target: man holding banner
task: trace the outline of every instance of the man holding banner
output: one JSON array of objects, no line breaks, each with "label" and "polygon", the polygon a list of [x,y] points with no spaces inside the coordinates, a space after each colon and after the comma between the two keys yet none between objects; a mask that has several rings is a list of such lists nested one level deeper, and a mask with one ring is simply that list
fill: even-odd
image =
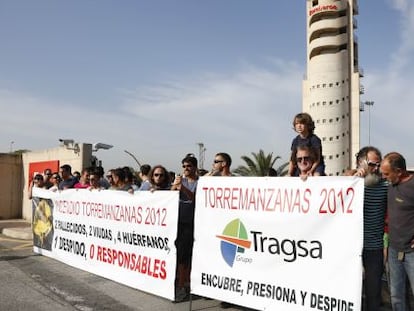
[{"label": "man holding banner", "polygon": [[332,177],[308,178],[305,183],[299,178],[271,177],[223,177],[219,178],[205,177],[199,179],[196,198],[195,235],[192,269],[191,273],[192,293],[235,304],[260,310],[281,310],[285,311],[308,310],[360,310],[361,305],[362,273],[361,255],[363,244],[363,198],[364,184],[361,178],[340,176]]},{"label": "man holding banner", "polygon": [[364,287],[366,311],[379,311],[381,303],[382,277],[384,269],[384,244],[383,240],[385,221],[385,216],[387,205],[387,193],[388,183],[380,177],[379,168],[381,161],[381,153],[377,148],[370,146],[361,148],[356,157],[357,167],[354,176],[364,177],[364,241],[363,254],[364,278]]}]

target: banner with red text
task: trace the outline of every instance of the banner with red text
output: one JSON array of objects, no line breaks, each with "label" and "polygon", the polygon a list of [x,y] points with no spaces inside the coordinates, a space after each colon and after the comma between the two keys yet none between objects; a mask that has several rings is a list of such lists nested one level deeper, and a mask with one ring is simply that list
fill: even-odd
[{"label": "banner with red text", "polygon": [[176,265],[176,249],[174,243],[177,232],[178,204],[178,191],[137,192],[133,195],[126,192],[109,190],[99,191],[80,190],[70,189],[56,193],[40,189],[33,189],[33,221],[34,251],[56,259],[70,265],[144,291],[173,300]]},{"label": "banner with red text", "polygon": [[192,293],[260,310],[361,310],[363,226],[363,179],[355,177],[311,177],[304,181],[298,178],[276,177],[201,177],[198,183],[196,202],[195,227],[195,238],[191,279]]}]

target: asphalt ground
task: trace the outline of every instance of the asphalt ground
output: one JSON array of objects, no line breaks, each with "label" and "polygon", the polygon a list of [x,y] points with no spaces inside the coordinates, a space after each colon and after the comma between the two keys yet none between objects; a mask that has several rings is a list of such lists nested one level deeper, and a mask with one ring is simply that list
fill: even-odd
[{"label": "asphalt ground", "polygon": [[30,223],[18,221],[6,221],[0,220],[0,310],[17,311],[103,311],[197,311],[214,311],[226,309],[231,311],[244,310],[253,310],[247,308],[231,305],[224,308],[220,301],[192,295],[190,300],[179,303],[174,303],[166,299],[146,293],[102,277],[72,267],[54,259],[34,253],[31,235]]},{"label": "asphalt ground", "polygon": [[[254,310],[232,305],[225,307],[218,301],[193,295],[191,300],[180,303],[174,303],[163,298],[148,294],[115,282],[69,266],[53,259],[33,253],[31,224],[23,220],[0,220],[0,288],[4,288],[0,297],[0,310],[38,311],[54,310],[58,311],[75,310],[89,311],[96,310],[120,311],[125,310],[190,311],[206,310],[210,311],[223,310]],[[387,282],[383,281],[383,305],[379,311],[391,311]],[[39,309],[33,308],[32,301],[37,301]],[[15,293],[21,293],[18,300],[15,296]],[[31,284],[27,289],[23,284]],[[91,285],[83,284],[82,279]]]}]

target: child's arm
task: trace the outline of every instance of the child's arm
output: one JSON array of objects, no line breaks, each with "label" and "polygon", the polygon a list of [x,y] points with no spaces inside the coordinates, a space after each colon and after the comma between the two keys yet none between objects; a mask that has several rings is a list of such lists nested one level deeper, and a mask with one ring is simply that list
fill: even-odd
[{"label": "child's arm", "polygon": [[310,170],[309,171],[309,175],[313,175],[315,173],[316,169],[320,163],[319,159],[318,161],[315,161],[312,166]]},{"label": "child's arm", "polygon": [[318,167],[321,162],[320,159],[321,155],[319,151],[320,150],[315,150],[315,154],[316,158],[315,156],[316,159],[311,168],[309,171],[309,175],[314,175],[315,172],[317,167]]}]

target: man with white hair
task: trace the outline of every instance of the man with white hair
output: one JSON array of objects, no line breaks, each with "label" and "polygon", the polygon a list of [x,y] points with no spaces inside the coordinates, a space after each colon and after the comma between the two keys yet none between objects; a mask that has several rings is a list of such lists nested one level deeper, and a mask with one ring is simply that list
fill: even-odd
[{"label": "man with white hair", "polygon": [[363,213],[364,227],[364,237],[363,252],[362,256],[364,269],[364,286],[366,311],[376,311],[380,310],[381,299],[382,277],[384,269],[384,237],[385,217],[387,205],[387,198],[388,184],[386,180],[382,179],[379,169],[381,162],[381,152],[376,148],[372,146],[368,146],[362,148],[356,155],[357,168],[352,175],[364,178],[364,209]]}]

